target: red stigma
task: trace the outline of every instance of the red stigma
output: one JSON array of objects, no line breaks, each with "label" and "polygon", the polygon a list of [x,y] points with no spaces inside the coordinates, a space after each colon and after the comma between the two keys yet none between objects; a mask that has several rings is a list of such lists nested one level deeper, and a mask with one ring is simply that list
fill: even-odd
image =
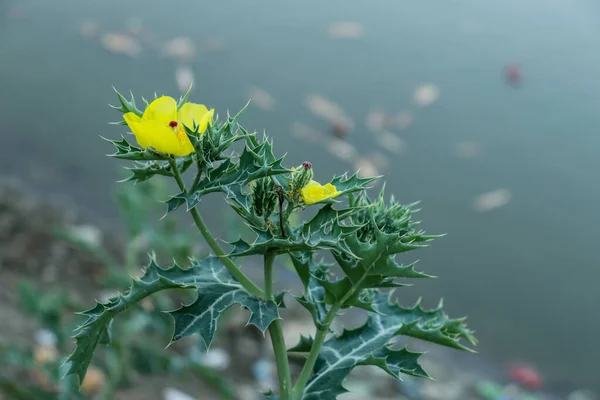
[{"label": "red stigma", "polygon": [[306,169],[310,169],[312,168],[312,164],[310,162],[306,161],[302,163],[302,166]]},{"label": "red stigma", "polygon": [[170,121],[169,123],[169,127],[174,128],[176,128],[178,126],[178,122],[176,121]]}]

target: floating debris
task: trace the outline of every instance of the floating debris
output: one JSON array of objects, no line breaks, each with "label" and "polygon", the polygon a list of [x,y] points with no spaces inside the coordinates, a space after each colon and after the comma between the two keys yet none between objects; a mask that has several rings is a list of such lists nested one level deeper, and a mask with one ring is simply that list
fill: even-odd
[{"label": "floating debris", "polygon": [[483,150],[481,146],[474,142],[468,141],[464,141],[456,144],[454,151],[456,155],[461,158],[474,158],[478,157],[482,154]]},{"label": "floating debris", "polygon": [[178,389],[170,387],[168,387],[164,389],[163,394],[163,399],[166,400],[195,400],[195,397],[193,397],[182,391]]},{"label": "floating debris", "polygon": [[378,144],[383,148],[391,152],[396,154],[400,154],[404,152],[407,147],[407,143],[402,139],[396,135],[388,131],[385,130],[375,136]]},{"label": "floating debris", "polygon": [[327,149],[329,153],[336,157],[345,161],[352,161],[359,155],[355,147],[349,143],[343,140],[339,139],[333,139],[327,142]]},{"label": "floating debris", "polygon": [[82,20],[79,26],[79,30],[80,34],[84,37],[89,38],[96,36],[99,30],[99,26],[98,23],[92,20]]},{"label": "floating debris", "polygon": [[178,89],[184,94],[192,85],[195,79],[195,76],[192,69],[188,66],[181,66],[176,68],[175,72],[175,76]]},{"label": "floating debris", "polygon": [[340,121],[334,123],[331,130],[333,135],[334,136],[339,139],[345,139],[347,136],[349,132],[349,127],[344,123]]},{"label": "floating debris", "polygon": [[312,95],[307,97],[307,105],[312,112],[317,115],[328,120],[333,124],[340,123],[346,125],[350,129],[354,126],[351,118],[347,116],[347,115],[339,105],[319,95]]},{"label": "floating debris", "polygon": [[334,22],[329,25],[328,32],[330,36],[335,38],[352,39],[361,38],[364,34],[364,26],[357,22]]},{"label": "floating debris", "polygon": [[504,67],[504,74],[506,82],[510,85],[516,87],[520,86],[522,82],[522,72],[520,66],[513,64],[511,64]]},{"label": "floating debris", "polygon": [[439,88],[434,84],[425,84],[418,87],[415,91],[413,95],[413,100],[416,105],[420,107],[425,107],[430,105],[436,101],[439,98],[440,94]]},{"label": "floating debris", "polygon": [[275,101],[272,95],[265,90],[258,87],[253,87],[249,89],[248,94],[251,100],[251,104],[256,106],[263,110],[267,111],[273,109],[275,105]]},{"label": "floating debris", "polygon": [[205,355],[202,361],[203,364],[209,367],[213,368],[217,370],[223,370],[227,369],[230,364],[230,357],[228,353],[224,349],[218,348],[210,348]]},{"label": "floating debris", "polygon": [[510,201],[512,197],[512,193],[507,189],[498,189],[493,191],[487,192],[477,197],[474,202],[474,207],[476,211],[480,212],[484,212],[488,211],[507,205]]},{"label": "floating debris", "polygon": [[108,33],[103,36],[102,41],[103,47],[107,50],[114,53],[127,55],[134,58],[139,56],[142,50],[141,46],[138,40],[133,37],[126,34],[112,33]]},{"label": "floating debris", "polygon": [[298,139],[307,141],[313,143],[317,143],[323,139],[323,134],[314,129],[309,126],[299,122],[295,121],[292,125],[291,133],[292,131],[292,136]]},{"label": "floating debris", "polygon": [[187,37],[178,37],[167,42],[163,44],[162,48],[162,52],[163,56],[176,59],[180,61],[185,62],[189,61],[195,56],[196,52],[196,47],[194,42],[191,38]]},{"label": "floating debris", "polygon": [[357,170],[360,177],[365,178],[369,178],[374,177],[379,175],[379,171],[375,165],[370,159],[366,158],[360,158],[355,161],[354,166],[355,170]]},{"label": "floating debris", "polygon": [[539,372],[532,367],[527,365],[514,365],[509,368],[509,372],[510,378],[524,388],[532,390],[539,390],[542,386],[542,378]]},{"label": "floating debris", "polygon": [[387,171],[389,168],[389,158],[384,154],[380,152],[373,152],[368,158],[373,164],[378,171]]}]

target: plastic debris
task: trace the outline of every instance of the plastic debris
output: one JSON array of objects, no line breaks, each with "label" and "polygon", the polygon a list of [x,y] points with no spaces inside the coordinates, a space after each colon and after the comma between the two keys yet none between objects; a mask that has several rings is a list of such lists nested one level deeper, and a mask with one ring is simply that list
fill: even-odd
[{"label": "plastic debris", "polygon": [[465,142],[460,142],[456,144],[454,151],[456,155],[461,158],[474,158],[478,157],[482,154],[483,150],[482,150],[481,146],[474,142],[468,141],[463,141]]},{"label": "plastic debris", "polygon": [[275,105],[275,101],[272,95],[265,90],[261,88],[257,87],[253,87],[249,89],[248,94],[251,100],[251,104],[256,106],[265,111],[273,109]]},{"label": "plastic debris", "polygon": [[381,147],[391,152],[396,154],[400,154],[404,152],[407,148],[407,144],[404,140],[399,137],[388,131],[384,131],[376,136],[377,142]]},{"label": "plastic debris", "polygon": [[259,359],[253,366],[252,370],[253,374],[259,385],[262,390],[266,390],[270,388],[274,387],[275,382],[274,377],[274,371],[272,363],[265,359]]},{"label": "plastic debris", "polygon": [[539,390],[542,386],[542,378],[538,371],[531,367],[526,365],[514,365],[509,368],[509,374],[512,380],[520,385],[525,388],[533,390]]},{"label": "plastic debris", "polygon": [[335,38],[352,39],[361,38],[364,34],[364,29],[363,25],[357,22],[334,22],[329,25],[328,32],[330,36]]},{"label": "plastic debris", "polygon": [[230,357],[228,353],[224,349],[218,348],[212,348],[207,351],[201,363],[217,370],[225,370],[229,366],[230,362]]},{"label": "plastic debris", "polygon": [[178,37],[167,42],[163,44],[162,48],[162,52],[163,56],[176,59],[180,61],[185,62],[189,61],[195,56],[196,52],[196,47],[194,42],[191,38],[185,37]]},{"label": "plastic debris", "polygon": [[317,115],[328,120],[333,124],[337,123],[341,123],[346,125],[349,130],[353,127],[353,122],[351,118],[347,116],[341,107],[332,101],[318,95],[312,95],[307,97],[307,105],[312,112]]},{"label": "plastic debris", "polygon": [[334,136],[339,139],[345,139],[347,136],[349,132],[349,126],[347,126],[344,122],[338,121],[333,124],[332,129],[331,131]]},{"label": "plastic debris", "polygon": [[381,110],[371,110],[368,114],[365,123],[366,127],[372,132],[379,132],[384,128],[387,117],[386,113]]},{"label": "plastic debris", "polygon": [[395,128],[402,130],[407,128],[413,121],[413,117],[412,113],[408,110],[403,110],[399,112],[392,118],[391,125]]},{"label": "plastic debris", "polygon": [[568,395],[567,400],[598,400],[598,398],[595,394],[588,390],[586,390],[581,389],[573,392]]},{"label": "plastic debris", "polygon": [[164,389],[163,394],[163,399],[166,400],[195,400],[196,398],[178,389],[170,387]]},{"label": "plastic debris", "polygon": [[425,107],[430,105],[438,99],[440,95],[440,89],[434,84],[430,83],[419,86],[415,91],[413,95],[413,100],[416,105],[420,107]]},{"label": "plastic debris", "polygon": [[176,68],[175,72],[175,76],[178,89],[184,94],[192,85],[195,79],[195,76],[192,69],[188,66],[181,66]]},{"label": "plastic debris", "polygon": [[492,210],[506,205],[510,202],[512,197],[512,193],[507,189],[499,189],[484,193],[477,197],[474,202],[474,207],[476,211],[481,212],[491,211]]},{"label": "plastic debris", "polygon": [[317,143],[321,140],[323,135],[321,133],[307,125],[296,121],[292,125],[291,132],[293,137],[313,143]]},{"label": "plastic debris", "polygon": [[134,58],[139,56],[142,50],[141,46],[137,39],[133,37],[126,34],[112,33],[106,33],[102,38],[102,44],[105,49],[111,52],[119,54],[123,54]]},{"label": "plastic debris", "polygon": [[366,158],[358,158],[354,164],[354,168],[358,171],[359,176],[365,178],[370,178],[379,175],[379,172],[374,163],[370,159]]},{"label": "plastic debris", "polygon": [[97,367],[91,364],[88,368],[85,376],[81,386],[84,393],[89,394],[93,394],[98,392],[106,383],[107,379],[105,373]]},{"label": "plastic debris", "polygon": [[35,342],[40,346],[56,346],[57,342],[57,335],[53,332],[47,329],[40,329],[35,331],[34,338]]},{"label": "plastic debris", "polygon": [[79,31],[82,36],[88,38],[94,37],[98,32],[99,28],[98,23],[92,20],[82,20],[79,26]]},{"label": "plastic debris", "polygon": [[349,143],[343,140],[339,139],[332,139],[327,142],[327,147],[328,152],[336,157],[345,161],[352,161],[359,155],[355,147]]}]

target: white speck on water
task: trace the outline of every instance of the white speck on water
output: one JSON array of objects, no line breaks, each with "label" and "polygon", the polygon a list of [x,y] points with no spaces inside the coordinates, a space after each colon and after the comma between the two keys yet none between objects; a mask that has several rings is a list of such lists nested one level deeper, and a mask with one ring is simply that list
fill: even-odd
[{"label": "white speck on water", "polygon": [[355,147],[349,143],[343,140],[339,139],[331,139],[327,144],[327,149],[330,154],[345,161],[352,161],[359,155]]},{"label": "white speck on water", "polygon": [[191,67],[187,66],[181,66],[176,68],[175,72],[175,76],[178,89],[184,94],[192,85],[195,79],[195,76]]},{"label": "white speck on water", "polygon": [[474,142],[468,141],[464,141],[456,144],[454,151],[456,155],[461,158],[475,158],[481,156],[483,151],[482,147],[478,144]]},{"label": "white speck on water", "polygon": [[127,34],[115,33],[106,33],[102,38],[102,44],[105,49],[111,52],[118,54],[123,54],[135,58],[139,56],[142,50],[141,45],[137,39]]},{"label": "white speck on water", "polygon": [[273,97],[270,93],[263,89],[258,87],[253,87],[249,89],[248,94],[251,100],[251,104],[256,106],[261,109],[267,111],[273,109],[275,105],[275,101]]},{"label": "white speck on water", "polygon": [[413,101],[417,106],[421,107],[425,107],[430,105],[438,99],[440,95],[440,91],[437,85],[430,83],[419,86],[416,90],[413,95]]},{"label": "white speck on water", "polygon": [[366,178],[370,178],[379,175],[379,172],[373,161],[367,158],[360,158],[355,161],[354,166],[355,170],[357,170],[360,177]]},{"label": "white speck on water", "polygon": [[196,46],[194,42],[191,38],[187,37],[178,37],[166,42],[162,46],[162,54],[163,56],[175,59],[179,61],[186,62],[191,60],[195,56],[196,52]]},{"label": "white speck on water", "polygon": [[338,22],[334,22],[330,24],[328,29],[328,33],[331,37],[345,39],[356,39],[364,36],[364,26],[357,22],[345,22],[342,21]]},{"label": "white speck on water", "polygon": [[342,124],[349,128],[353,128],[353,121],[338,104],[319,95],[311,95],[307,97],[306,103],[309,109],[316,115],[326,119],[333,124]]},{"label": "white speck on water", "polygon": [[510,202],[512,197],[512,193],[507,189],[499,189],[484,193],[475,198],[474,207],[477,212],[484,212],[492,210],[506,205]]},{"label": "white speck on water", "polygon": [[376,135],[376,139],[379,146],[395,154],[399,154],[403,153],[406,149],[407,145],[406,141],[394,134],[388,131],[382,131],[381,133]]}]

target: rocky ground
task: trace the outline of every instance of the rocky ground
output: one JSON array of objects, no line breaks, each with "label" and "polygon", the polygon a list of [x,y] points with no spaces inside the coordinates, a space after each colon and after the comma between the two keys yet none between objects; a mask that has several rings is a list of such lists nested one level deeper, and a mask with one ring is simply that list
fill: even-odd
[{"label": "rocky ground", "polygon": [[[90,297],[102,295],[97,279],[103,268],[93,258],[52,234],[52,226],[89,224],[74,208],[50,202],[39,195],[32,194],[18,182],[4,178],[0,182],[0,314],[0,346],[26,347],[32,344],[38,327],[35,320],[25,315],[18,306],[18,297],[15,289],[19,281],[28,279],[45,288],[57,287],[69,288],[74,298],[85,307],[90,304]],[[505,371],[486,361],[484,356],[467,355],[436,347],[423,358],[424,367],[437,380],[431,381],[407,378],[401,383],[393,380],[378,369],[363,367],[356,370],[345,386],[353,393],[340,396],[342,400],[377,399],[432,400],[559,400],[589,400],[598,399],[588,392],[566,389],[560,393],[544,392],[544,384],[534,371],[523,367],[519,370]],[[226,339],[216,344],[208,354],[197,355],[205,363],[236,382],[236,391],[239,399],[253,399],[259,389],[275,385],[269,347],[264,345],[259,333],[242,328],[245,322],[242,315],[238,321],[234,320],[228,324]],[[199,379],[180,380],[163,376],[155,376],[135,382],[132,387],[121,389],[115,394],[116,399],[172,400],[201,399],[217,399],[217,395]],[[297,341],[301,333],[308,334],[307,328],[313,325],[290,301],[284,315],[286,342],[291,343]],[[115,255],[120,252],[117,236],[112,232],[104,232],[105,244]],[[298,374],[302,360],[292,360],[292,372]],[[11,376],[14,372],[10,368],[0,366],[1,376]],[[427,350],[420,342],[416,349]]]}]

